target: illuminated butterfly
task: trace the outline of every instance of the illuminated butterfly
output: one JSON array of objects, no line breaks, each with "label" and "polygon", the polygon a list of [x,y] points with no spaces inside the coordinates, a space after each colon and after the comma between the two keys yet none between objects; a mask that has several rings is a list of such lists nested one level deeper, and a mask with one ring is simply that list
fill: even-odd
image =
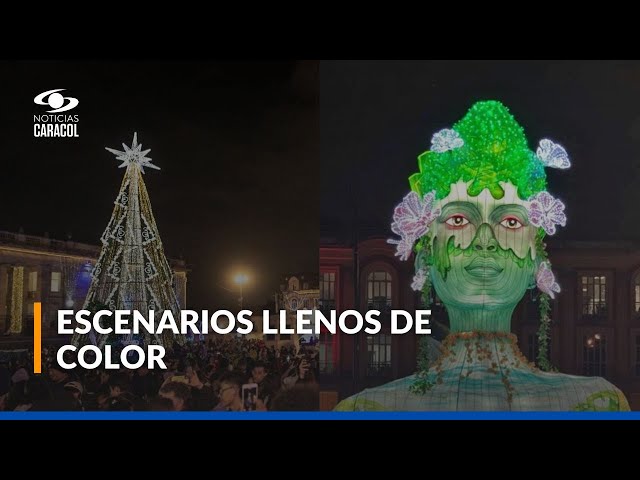
[{"label": "illuminated butterfly", "polygon": [[538,157],[545,166],[553,168],[566,169],[570,167],[571,165],[568,154],[562,146],[548,139],[544,139],[540,141],[536,153]]}]

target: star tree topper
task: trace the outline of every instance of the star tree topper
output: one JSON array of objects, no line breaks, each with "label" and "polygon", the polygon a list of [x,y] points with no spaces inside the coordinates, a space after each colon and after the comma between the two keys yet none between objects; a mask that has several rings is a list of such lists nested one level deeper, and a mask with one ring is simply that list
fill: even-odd
[{"label": "star tree topper", "polygon": [[124,152],[106,147],[104,148],[115,155],[116,155],[116,159],[123,162],[118,168],[128,167],[131,163],[137,165],[143,174],[144,172],[144,167],[160,170],[158,166],[151,164],[152,159],[145,156],[150,152],[150,149],[142,151],[142,145],[137,143],[137,132],[134,132],[133,141],[131,147],[129,147],[123,143]]}]

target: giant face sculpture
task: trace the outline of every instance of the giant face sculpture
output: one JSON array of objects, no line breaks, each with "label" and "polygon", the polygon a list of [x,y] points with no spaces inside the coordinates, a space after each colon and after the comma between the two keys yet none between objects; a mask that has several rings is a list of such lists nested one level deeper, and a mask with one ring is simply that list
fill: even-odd
[{"label": "giant face sculpture", "polygon": [[529,149],[521,128],[501,103],[491,101],[476,103],[464,118],[451,129],[442,130],[432,137],[432,149],[419,156],[420,172],[409,177],[412,191],[395,210],[392,228],[402,238],[389,241],[397,245],[397,254],[405,260],[415,251],[416,276],[413,285],[416,290],[426,290],[432,286],[448,310],[453,331],[470,330],[508,331],[511,313],[527,289],[536,285],[551,298],[559,289],[544,255],[542,240],[545,234],[554,233],[556,225],[565,225],[564,205],[546,192],[545,167],[568,168],[569,162],[565,149],[548,140],[543,140],[535,153]]},{"label": "giant face sculpture", "polygon": [[[522,130],[504,106],[497,102],[481,102],[474,105],[459,123],[434,135],[431,150],[419,156],[420,172],[410,177],[411,191],[394,210],[392,229],[401,238],[392,240],[402,261],[414,257],[415,275],[412,287],[428,297],[433,286],[447,309],[451,332],[440,345],[427,336],[422,339],[418,373],[376,388],[369,388],[339,403],[336,410],[453,410],[464,411],[487,410],[628,410],[629,406],[622,392],[603,378],[571,376],[549,372],[551,365],[547,356],[550,299],[559,291],[546,256],[543,240],[545,235],[554,233],[557,225],[565,225],[564,205],[546,191],[545,167],[568,168],[569,162],[565,149],[548,140],[543,140],[535,152],[529,149]],[[542,292],[538,297],[540,317],[537,366],[532,366],[519,350],[515,336],[509,333],[512,311],[527,289],[537,286]]]}]

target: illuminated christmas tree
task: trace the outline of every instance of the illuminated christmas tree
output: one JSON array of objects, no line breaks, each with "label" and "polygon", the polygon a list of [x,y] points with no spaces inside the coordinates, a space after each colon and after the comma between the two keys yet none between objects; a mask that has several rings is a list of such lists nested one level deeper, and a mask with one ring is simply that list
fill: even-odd
[{"label": "illuminated christmas tree", "polygon": [[[176,319],[179,315],[179,306],[173,285],[173,272],[165,255],[143,178],[144,168],[160,169],[147,156],[151,149],[142,150],[142,145],[137,143],[137,134],[134,133],[132,147],[123,144],[124,151],[105,148],[123,163],[118,167],[126,170],[111,218],[101,238],[102,250],[92,273],[92,280],[83,308],[94,312],[101,309],[114,310],[137,310],[146,315],[147,311],[154,311],[158,320],[165,309],[172,311]],[[137,343],[171,345],[174,340],[172,332],[165,333],[161,336],[152,336],[147,333],[135,338],[132,334],[124,338],[91,332],[86,335],[75,335],[73,341],[76,345],[92,343],[102,348],[106,343]],[[101,326],[108,327],[104,319]]]}]

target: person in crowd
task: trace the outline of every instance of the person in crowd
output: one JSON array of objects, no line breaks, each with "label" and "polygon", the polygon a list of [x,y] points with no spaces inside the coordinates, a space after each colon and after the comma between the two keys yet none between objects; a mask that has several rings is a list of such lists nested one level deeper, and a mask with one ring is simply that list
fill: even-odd
[{"label": "person in crowd", "polygon": [[168,399],[172,401],[174,411],[186,411],[190,409],[189,400],[190,402],[191,394],[190,387],[184,383],[178,382],[167,382],[159,391],[160,396]]},{"label": "person in crowd", "polygon": [[81,383],[77,381],[67,382],[64,387],[66,391],[70,393],[76,404],[76,408],[73,410],[84,410],[82,399],[84,391],[84,389]]},{"label": "person in crowd", "polygon": [[129,379],[126,374],[118,372],[118,373],[111,375],[109,379],[108,384],[110,388],[110,397],[116,397],[126,392],[131,392],[130,384]]},{"label": "person in crowd", "polygon": [[251,375],[246,383],[254,383],[258,385],[258,397],[268,408],[269,401],[277,390],[277,384],[275,384],[273,376],[269,374],[268,365],[263,361],[259,360],[254,365],[251,371]]},{"label": "person in crowd", "polygon": [[190,387],[191,403],[191,409],[198,411],[207,411],[213,409],[217,402],[217,400],[214,389],[211,385],[202,382],[196,368],[190,366],[186,368],[185,376],[188,378],[188,386]]},{"label": "person in crowd", "polygon": [[[70,370],[64,369],[56,360],[52,360],[48,367],[49,382],[48,389],[50,392],[50,398],[46,398],[43,394],[34,405],[33,409],[51,410],[67,410],[71,411],[77,409],[77,403],[70,392],[65,389],[65,385],[70,382],[76,380],[76,376],[72,374]],[[34,381],[30,384],[40,387],[39,382]],[[42,377],[32,377],[35,379]]]},{"label": "person in crowd", "polygon": [[218,391],[219,402],[213,410],[214,411],[243,411],[243,405],[240,392],[241,392],[242,381],[240,376],[230,373],[229,373],[222,376],[219,380],[219,393]]}]

